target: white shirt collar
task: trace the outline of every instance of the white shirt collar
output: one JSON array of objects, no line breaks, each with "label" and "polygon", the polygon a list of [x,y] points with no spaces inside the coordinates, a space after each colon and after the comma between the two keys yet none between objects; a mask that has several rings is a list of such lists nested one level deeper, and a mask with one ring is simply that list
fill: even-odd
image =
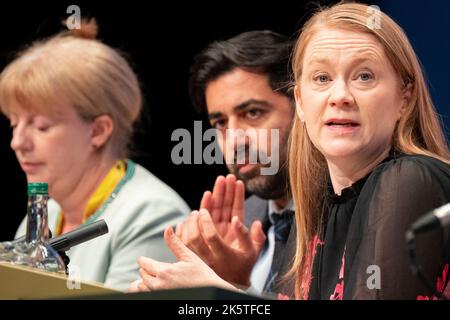
[{"label": "white shirt collar", "polygon": [[290,210],[294,211],[293,199],[291,198],[288,203],[284,208],[279,209],[274,200],[268,200],[268,212],[269,218],[272,224],[274,223],[273,219],[272,218],[272,214],[280,214],[286,210]]}]

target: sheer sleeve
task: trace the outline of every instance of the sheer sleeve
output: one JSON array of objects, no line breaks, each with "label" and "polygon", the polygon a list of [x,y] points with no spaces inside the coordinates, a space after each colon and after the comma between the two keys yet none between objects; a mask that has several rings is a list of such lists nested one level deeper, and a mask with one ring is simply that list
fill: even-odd
[{"label": "sheer sleeve", "polygon": [[436,292],[430,292],[420,279],[414,276],[411,271],[405,236],[406,232],[414,221],[431,210],[450,202],[450,171],[448,165],[430,157],[420,156],[406,156],[382,164],[372,173],[361,192],[348,233],[345,262],[345,299],[416,299],[421,296],[430,297],[441,291],[448,281],[449,245],[449,235],[448,230],[431,231],[417,238],[417,258],[426,276],[435,287]]}]

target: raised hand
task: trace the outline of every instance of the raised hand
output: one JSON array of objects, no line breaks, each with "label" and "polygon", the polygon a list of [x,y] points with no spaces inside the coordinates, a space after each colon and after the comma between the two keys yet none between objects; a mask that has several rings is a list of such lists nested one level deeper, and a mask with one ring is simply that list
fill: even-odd
[{"label": "raised hand", "polygon": [[260,221],[255,221],[251,226],[250,230],[235,216],[232,218],[230,230],[235,236],[235,240],[229,243],[220,236],[210,215],[205,209],[201,209],[199,213],[198,223],[203,241],[210,250],[206,260],[209,266],[221,277],[227,281],[232,283],[246,286],[250,285],[250,277],[251,271],[262,248],[265,242],[266,237],[262,229],[262,225]]},{"label": "raised hand", "polygon": [[230,174],[225,177],[219,176],[216,180],[212,193],[208,191],[204,193],[200,207],[200,211],[193,211],[187,220],[177,226],[176,233],[183,243],[200,257],[220,276],[227,281],[242,285],[248,285],[252,268],[265,241],[265,236],[260,222],[254,222],[249,231],[243,224],[245,189],[242,181],[237,181],[234,175]]},{"label": "raised hand", "polygon": [[230,174],[225,177],[219,176],[216,180],[212,194],[209,190],[205,192],[201,201],[200,207],[209,211],[217,229],[222,238],[229,244],[235,240],[235,236],[230,228],[232,217],[236,216],[243,223],[244,215],[245,188],[242,181],[236,179],[234,175]]}]

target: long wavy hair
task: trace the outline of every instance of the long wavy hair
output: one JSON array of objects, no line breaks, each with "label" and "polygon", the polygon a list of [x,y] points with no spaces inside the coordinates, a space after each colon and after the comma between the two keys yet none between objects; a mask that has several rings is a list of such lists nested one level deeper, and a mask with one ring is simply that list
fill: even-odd
[{"label": "long wavy hair", "polygon": [[[292,63],[294,84],[299,84],[302,76],[304,52],[310,40],[316,32],[325,28],[340,29],[369,34],[375,36],[382,46],[398,77],[401,89],[411,86],[411,98],[406,110],[397,124],[392,138],[393,148],[406,154],[421,154],[437,158],[450,164],[449,150],[443,131],[441,123],[432,102],[419,61],[404,31],[389,16],[366,5],[354,3],[340,3],[328,8],[322,8],[311,17],[302,28],[294,48]],[[295,258],[288,276],[295,276],[295,297],[299,299],[307,299],[311,274],[315,235],[319,233],[320,221],[323,210],[323,196],[325,191],[328,168],[324,157],[313,144],[308,136],[304,123],[296,116],[294,121],[290,139],[289,158],[289,167],[291,188],[296,210],[297,241]],[[373,26],[373,14],[378,14],[378,26]]]}]

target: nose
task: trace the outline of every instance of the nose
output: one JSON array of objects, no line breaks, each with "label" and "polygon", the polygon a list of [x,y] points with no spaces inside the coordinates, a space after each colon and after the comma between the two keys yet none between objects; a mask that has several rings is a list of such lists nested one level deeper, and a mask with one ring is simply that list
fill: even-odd
[{"label": "nose", "polygon": [[251,137],[251,133],[256,130],[256,129],[249,126],[243,121],[239,121],[241,120],[236,117],[230,117],[229,122],[228,120],[227,135],[227,139],[232,139],[233,143],[231,143],[235,146],[240,145],[247,145],[249,142],[249,134]]},{"label": "nose", "polygon": [[227,125],[227,129],[229,129],[231,131],[235,132],[239,129],[241,128],[238,118],[238,117],[233,115],[229,117]]},{"label": "nose", "polygon": [[329,99],[329,105],[333,107],[343,108],[347,107],[351,107],[355,104],[354,98],[350,90],[349,89],[348,85],[344,79],[336,79],[331,91],[331,93]]},{"label": "nose", "polygon": [[11,143],[10,144],[11,148],[16,152],[25,151],[31,149],[31,145],[32,145],[25,128],[20,125],[17,125],[14,129],[12,135]]},{"label": "nose", "polygon": [[235,162],[237,157],[238,158],[245,154],[249,144],[249,138],[246,133],[247,127],[243,123],[239,121],[238,117],[230,117],[228,120],[227,129],[224,136],[225,141],[225,145],[222,149],[227,160]]}]

